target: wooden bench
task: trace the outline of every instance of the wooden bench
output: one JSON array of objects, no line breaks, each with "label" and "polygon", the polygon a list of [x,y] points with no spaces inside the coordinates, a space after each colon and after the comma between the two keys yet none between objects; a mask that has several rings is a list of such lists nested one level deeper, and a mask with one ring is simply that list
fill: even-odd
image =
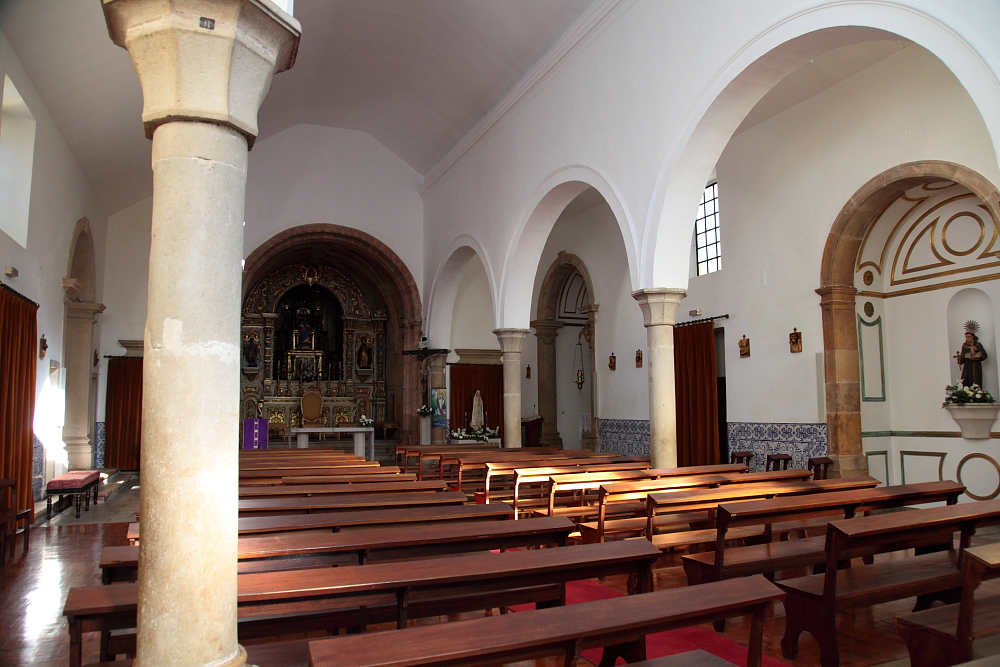
[{"label": "wooden bench", "polygon": [[352,474],[322,475],[294,477],[284,477],[280,479],[280,483],[286,486],[306,484],[352,484],[389,481],[417,481],[415,474],[409,473],[390,472]]},{"label": "wooden bench", "polygon": [[543,461],[550,467],[581,465],[602,460],[621,460],[618,454],[613,452],[603,453],[593,453],[586,450],[574,450],[570,455],[560,449],[556,452],[518,451],[509,452],[505,450],[501,453],[486,455],[481,453],[464,455],[463,454],[441,455],[438,461],[438,478],[453,481],[457,489],[462,490],[469,479],[469,474],[473,473],[472,490],[482,490],[485,485],[485,471],[488,463],[506,461],[526,464],[517,467],[528,467],[536,462]]},{"label": "wooden bench", "polygon": [[[783,580],[775,583],[785,592],[786,630],[781,642],[784,658],[794,659],[798,652],[798,636],[806,630],[819,642],[821,667],[837,667],[839,663],[835,613],[918,595],[918,610],[929,604],[929,595],[958,589],[963,582],[958,566],[958,553],[953,547],[953,533],[960,532],[960,549],[965,549],[978,524],[1000,522],[1000,499],[942,507],[884,514],[830,522],[827,532],[825,573]],[[944,544],[949,549],[903,559],[840,570],[838,566],[850,566],[850,558],[912,548],[932,548]]]},{"label": "wooden bench", "polygon": [[[517,461],[489,462],[486,466],[484,491],[475,493],[476,502],[511,501],[516,505],[519,489],[528,484],[542,485],[552,475],[590,472],[635,471],[649,468],[648,457],[646,460],[630,461],[603,460],[595,462],[588,460],[581,465],[559,466],[527,466]],[[498,477],[507,479],[500,494],[497,493]]]},{"label": "wooden bench", "polygon": [[1000,577],[1000,543],[966,548],[962,558],[962,590],[959,603],[925,610],[897,618],[897,627],[908,648],[911,667],[947,667],[973,660],[972,645],[975,639],[1000,633],[1000,595],[994,594],[977,596],[976,592],[983,580]]},{"label": "wooden bench", "polygon": [[[324,628],[347,627],[364,628],[367,624],[395,620],[398,628],[405,628],[409,618],[436,616],[534,602],[546,605],[565,604],[565,582],[605,575],[623,574],[636,576],[640,593],[652,589],[651,568],[659,553],[642,539],[615,543],[492,554],[488,552],[427,560],[409,561],[404,568],[393,562],[354,567],[280,571],[237,575],[237,600],[240,636],[269,636],[306,631],[320,622]],[[125,583],[112,586],[94,586],[70,589],[64,609],[70,631],[70,667],[80,665],[82,633],[100,631],[104,648],[112,630],[135,627],[138,584]]]},{"label": "wooden bench", "polygon": [[79,470],[68,472],[53,478],[46,484],[46,497],[47,505],[46,509],[47,519],[51,519],[52,513],[52,496],[59,496],[58,506],[60,512],[64,507],[64,498],[68,496],[75,499],[75,517],[80,519],[81,505],[81,496],[85,502],[85,511],[89,511],[91,492],[93,496],[93,503],[97,504],[100,481],[100,471],[94,470]]},{"label": "wooden bench", "polygon": [[[416,507],[393,509],[373,509],[354,511],[238,518],[238,534],[243,535],[258,535],[288,532],[354,530],[377,526],[386,527],[412,523],[431,525],[442,523],[509,520],[513,518],[512,509],[509,505],[497,503],[489,505],[452,505]],[[130,523],[128,529],[128,538],[131,545],[138,544],[140,523]]]},{"label": "wooden bench", "polygon": [[[671,492],[692,488],[706,488],[717,486],[725,481],[725,477],[721,475],[693,475],[681,477],[672,477],[656,480],[646,479],[639,481],[605,482],[597,481],[577,481],[576,476],[568,477],[564,476],[566,482],[550,481],[548,500],[548,507],[542,510],[533,510],[531,514],[552,516],[556,515],[573,517],[578,521],[589,516],[596,516],[599,524],[614,515],[634,515],[643,513],[647,495],[652,492]],[[556,507],[556,493],[561,490],[571,491],[593,489],[597,491],[596,503],[589,506],[567,507]]]},{"label": "wooden bench", "polygon": [[[527,521],[497,521],[482,523],[456,522],[434,525],[399,525],[392,530],[370,529],[342,533],[286,534],[240,538],[238,542],[238,556],[241,572],[300,569],[426,558],[440,555],[476,551],[532,547],[548,545],[565,546],[568,535],[575,529],[573,523],[566,518],[554,517]],[[112,546],[102,549],[100,560],[103,584],[135,580],[138,568],[138,546]]]},{"label": "wooden bench", "polygon": [[[487,453],[504,451],[495,443],[479,443],[477,444],[449,445],[426,445],[410,446],[405,448],[400,459],[397,453],[397,465],[401,466],[404,472],[411,472],[411,468],[417,473],[418,479],[422,479],[422,470],[424,462],[436,461],[441,454],[456,453]],[[416,459],[412,464],[411,459]]]},{"label": "wooden bench", "polygon": [[[763,574],[773,580],[774,573],[781,570],[820,565],[826,562],[826,524],[831,520],[850,518],[869,511],[943,501],[952,506],[965,490],[964,486],[952,481],[945,481],[794,496],[784,496],[770,499],[719,504],[716,521],[716,542],[714,551],[681,556],[689,586],[733,577]],[[731,548],[725,546],[731,529],[747,526],[764,526],[762,544]],[[818,516],[823,532],[821,536],[772,543],[772,531],[797,530],[805,525],[814,525],[809,520]]]},{"label": "wooden bench", "polygon": [[365,508],[392,508],[427,505],[449,505],[464,504],[467,500],[466,494],[457,492],[408,492],[365,495],[326,496],[306,498],[299,497],[285,498],[245,499],[239,501],[238,510],[241,516],[252,515],[265,515],[325,512],[333,512]]},{"label": "wooden bench", "polygon": [[442,492],[447,490],[447,483],[436,480],[420,481],[396,480],[362,483],[303,484],[274,486],[241,486],[238,493],[240,498],[306,497],[351,494],[367,495],[376,494],[413,492]]},{"label": "wooden bench", "polygon": [[[547,504],[549,478],[555,475],[589,473],[593,471],[614,470],[638,470],[643,472],[643,478],[650,478],[675,476],[677,470],[691,470],[691,474],[708,474],[715,471],[702,471],[698,468],[682,469],[649,469],[647,462],[619,462],[613,459],[605,463],[587,463],[576,466],[542,467],[524,467],[514,469],[514,479],[512,505],[517,513],[519,507],[530,506],[537,503],[537,499],[544,499]],[[523,498],[525,486],[531,488],[534,492],[532,499]],[[739,466],[724,466],[732,471],[739,471]],[[707,466],[703,468],[712,468],[715,466]]]},{"label": "wooden bench", "polygon": [[[708,512],[704,514],[696,514],[712,527],[714,541],[715,512],[721,503],[789,495],[796,495],[877,487],[880,481],[871,477],[858,477],[816,481],[764,482],[749,484],[731,484],[714,489],[695,490],[678,493],[652,493],[647,497],[645,523],[643,531],[647,539],[654,539],[658,528],[664,525],[671,526],[678,522],[677,514]],[[689,523],[681,516],[680,523]]]},{"label": "wooden bench", "polygon": [[633,662],[645,659],[645,635],[734,616],[752,615],[747,664],[751,667],[761,667],[763,621],[766,605],[780,598],[780,591],[761,576],[735,581],[708,584],[697,589],[674,589],[553,608],[407,629],[405,641],[372,641],[372,637],[350,636],[310,642],[310,666],[315,667],[417,667],[423,665],[444,665],[458,667],[504,664],[559,655],[566,665],[573,665],[583,650],[605,647],[601,667],[610,667],[620,655]]}]

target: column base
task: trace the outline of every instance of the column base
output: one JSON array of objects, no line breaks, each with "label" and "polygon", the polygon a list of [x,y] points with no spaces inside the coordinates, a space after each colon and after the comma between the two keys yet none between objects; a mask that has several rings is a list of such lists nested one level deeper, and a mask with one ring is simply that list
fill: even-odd
[{"label": "column base", "polygon": [[845,478],[869,476],[869,471],[867,463],[867,458],[864,454],[846,455],[841,455],[831,454],[829,458],[833,459],[833,463],[830,468],[829,477]]},{"label": "column base", "polygon": [[552,433],[545,433],[543,432],[538,440],[541,447],[552,447],[563,448],[563,442],[561,437],[558,432]]},{"label": "column base", "polygon": [[93,449],[89,437],[69,437],[64,440],[68,461],[68,470],[87,470],[93,468]]}]

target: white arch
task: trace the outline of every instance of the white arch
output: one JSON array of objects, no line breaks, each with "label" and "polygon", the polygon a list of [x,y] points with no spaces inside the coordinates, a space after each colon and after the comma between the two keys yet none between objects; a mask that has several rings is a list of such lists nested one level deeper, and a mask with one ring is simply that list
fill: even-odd
[{"label": "white arch", "polygon": [[806,9],[767,29],[738,51],[709,84],[689,114],[688,119],[661,164],[647,216],[641,253],[640,280],[643,287],[685,287],[688,281],[690,241],[695,215],[704,185],[733,133],[760,98],[791,71],[813,58],[842,46],[880,39],[902,37],[919,44],[941,60],[965,88],[976,105],[993,140],[995,154],[1000,154],[1000,78],[983,56],[990,49],[955,31],[962,23],[948,16],[946,3],[922,9],[887,2],[871,3],[852,0]]},{"label": "white arch", "polygon": [[617,189],[595,170],[584,165],[569,165],[555,171],[545,179],[532,196],[517,224],[508,247],[501,276],[497,316],[497,328],[528,328],[531,317],[530,310],[533,286],[545,243],[558,217],[572,200],[589,186],[598,191],[612,210],[622,235],[628,262],[630,280],[634,290],[638,284],[637,258],[636,251],[638,238],[630,216]]},{"label": "white arch", "polygon": [[449,348],[454,310],[458,290],[464,270],[473,256],[478,256],[482,263],[486,272],[493,304],[494,317],[497,310],[497,293],[493,270],[487,254],[483,250],[481,244],[472,236],[463,234],[453,240],[437,270],[432,284],[426,313],[425,330],[430,346],[440,348]]}]

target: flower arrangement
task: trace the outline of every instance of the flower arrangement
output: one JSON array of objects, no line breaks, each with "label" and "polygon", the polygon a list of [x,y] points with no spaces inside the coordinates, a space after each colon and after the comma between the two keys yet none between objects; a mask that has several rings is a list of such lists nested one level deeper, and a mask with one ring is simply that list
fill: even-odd
[{"label": "flower arrangement", "polygon": [[956,381],[955,385],[946,386],[946,399],[942,405],[944,407],[951,405],[982,404],[993,404],[997,402],[992,395],[977,384],[974,384],[970,387],[962,386],[960,379]]},{"label": "flower arrangement", "polygon": [[430,417],[433,413],[433,409],[425,404],[416,410],[417,414],[421,417]]},{"label": "flower arrangement", "polygon": [[363,427],[370,427],[374,425],[374,419],[370,418],[365,415],[361,415],[358,421],[359,425]]},{"label": "flower arrangement", "polygon": [[450,432],[450,437],[454,440],[469,440],[481,442],[486,442],[491,438],[496,438],[499,434],[499,428],[495,429],[479,429],[468,432],[464,428]]}]

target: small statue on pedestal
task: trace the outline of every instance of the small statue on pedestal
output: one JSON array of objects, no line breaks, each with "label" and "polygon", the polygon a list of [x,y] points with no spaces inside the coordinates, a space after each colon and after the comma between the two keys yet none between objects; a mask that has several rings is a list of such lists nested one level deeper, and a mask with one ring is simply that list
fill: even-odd
[{"label": "small statue on pedestal", "polygon": [[970,387],[974,385],[983,386],[982,362],[987,359],[988,355],[979,340],[977,334],[979,327],[977,322],[971,320],[966,323],[965,340],[960,351],[955,355],[958,365],[962,367],[961,376],[961,384],[965,387]]}]

